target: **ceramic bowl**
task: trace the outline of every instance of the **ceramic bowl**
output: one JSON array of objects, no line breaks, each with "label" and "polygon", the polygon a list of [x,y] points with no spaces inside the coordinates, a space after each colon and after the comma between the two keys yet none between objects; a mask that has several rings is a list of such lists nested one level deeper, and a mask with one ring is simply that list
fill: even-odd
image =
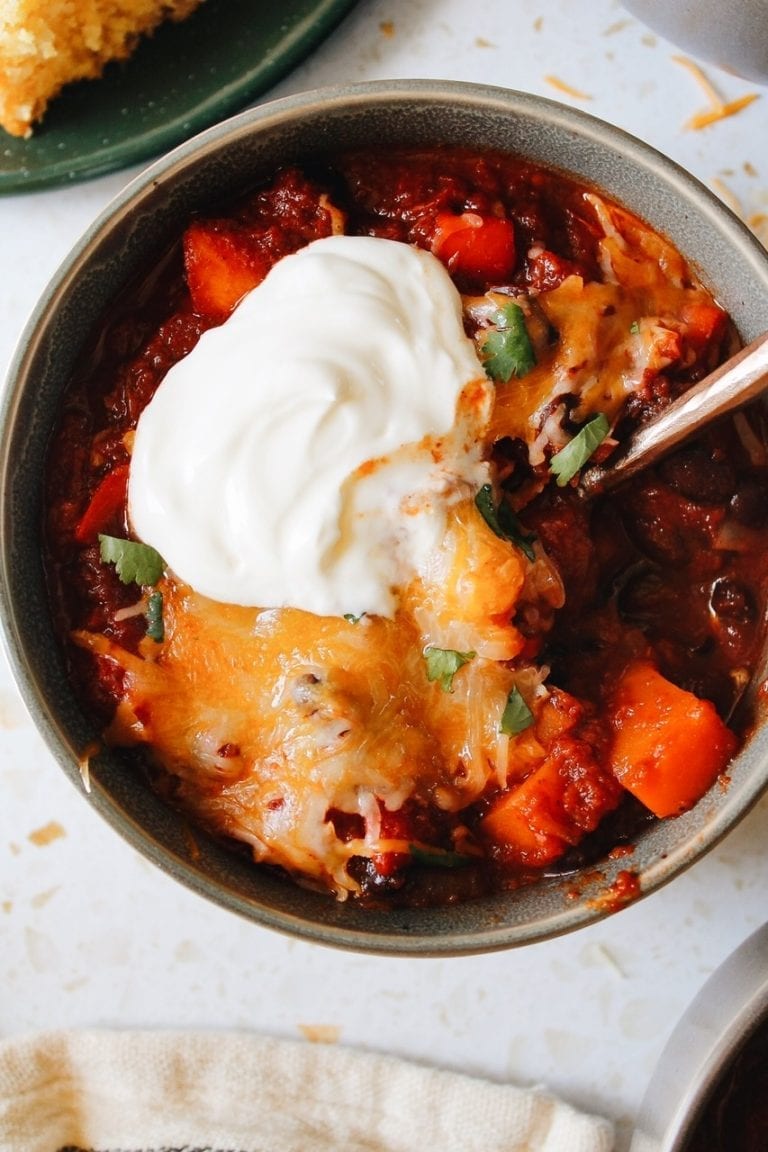
[{"label": "ceramic bowl", "polygon": [[[53,634],[41,562],[41,475],[57,404],[87,334],[122,287],[161,250],[191,214],[223,200],[278,165],[368,143],[442,143],[512,151],[559,168],[603,189],[672,238],[732,315],[745,343],[765,329],[768,318],[768,255],[733,215],[692,177],[648,147],[611,126],[548,100],[510,91],[449,82],[397,81],[324,90],[269,103],[205,132],[162,159],[129,185],[87,232],[53,280],[26,328],[10,370],[0,428],[0,605],[9,656],[25,700],[51,750],[77,788],[83,788],[77,761],[95,735],[75,700]],[[440,910],[374,911],[303,890],[202,838],[193,858],[183,821],[145,787],[117,753],[92,760],[89,803],[146,858],[199,893],[256,922],[318,942],[378,953],[437,955],[471,953],[525,944],[589,924],[618,906],[605,896],[629,862],[611,859],[581,878],[574,897],[574,877],[546,878],[533,887]],[[716,843],[758,798],[768,781],[768,729],[758,728],[733,764],[727,790],[716,788],[691,812],[649,828],[639,839],[630,863],[643,896],[664,884]]]},{"label": "ceramic bowl", "polygon": [[[761,1053],[768,1049],[762,1039],[768,1026],[768,925],[763,926],[738,947],[704,984],[676,1026],[658,1062],[640,1108],[630,1152],[696,1152],[696,1146],[715,1149],[719,1152],[742,1152],[748,1147],[765,1147],[764,1143],[743,1144],[734,1134],[724,1103],[730,1098],[736,1116],[736,1090],[739,1094],[739,1108],[750,1099],[749,1087],[740,1081],[739,1062],[749,1044],[759,1042]],[[714,1135],[711,1110],[715,1110],[724,1128],[722,1140]],[[764,1093],[768,1075],[768,1068],[763,1069],[760,1083],[754,1086],[755,1093]],[[706,1125],[707,1141],[699,1140],[699,1125]]]},{"label": "ceramic bowl", "polygon": [[768,0],[642,0],[624,0],[624,6],[634,15],[681,48],[740,76],[768,85]]}]

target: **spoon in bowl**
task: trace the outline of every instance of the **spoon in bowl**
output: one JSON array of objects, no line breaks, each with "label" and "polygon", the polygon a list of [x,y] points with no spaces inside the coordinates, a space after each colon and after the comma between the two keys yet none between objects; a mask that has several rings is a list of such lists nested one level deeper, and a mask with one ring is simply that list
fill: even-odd
[{"label": "spoon in bowl", "polygon": [[593,465],[582,472],[579,487],[585,496],[591,497],[609,490],[640,470],[649,466],[714,420],[756,399],[768,386],[768,333],[764,333],[669,405],[663,412],[638,429],[628,438],[615,462],[604,465]]}]

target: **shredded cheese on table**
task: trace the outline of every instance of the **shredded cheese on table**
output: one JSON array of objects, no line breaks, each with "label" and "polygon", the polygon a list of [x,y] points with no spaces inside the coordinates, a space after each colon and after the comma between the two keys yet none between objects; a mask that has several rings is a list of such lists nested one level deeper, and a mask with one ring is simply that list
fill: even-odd
[{"label": "shredded cheese on table", "polygon": [[736,114],[758,99],[758,93],[749,93],[730,101],[725,101],[721,95],[697,63],[684,56],[674,56],[673,60],[688,69],[704,90],[709,100],[711,107],[695,114],[685,124],[685,129],[700,130],[711,125]]},{"label": "shredded cheese on table", "polygon": [[569,84],[558,77],[550,74],[544,77],[544,81],[562,93],[576,99],[585,100],[589,100],[593,99],[592,95]]}]

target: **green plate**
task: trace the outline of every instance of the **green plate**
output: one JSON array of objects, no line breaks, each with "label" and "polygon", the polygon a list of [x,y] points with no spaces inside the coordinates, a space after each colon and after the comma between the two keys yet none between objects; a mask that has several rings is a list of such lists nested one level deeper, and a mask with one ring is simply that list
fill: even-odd
[{"label": "green plate", "polygon": [[153,36],[142,41],[128,62],[109,65],[101,79],[73,84],[52,102],[45,118],[30,139],[17,139],[0,130],[0,193],[17,192],[85,179],[139,162],[163,152],[237,110],[278,81],[311,52],[353,6],[356,0],[207,0],[186,22],[163,24]]}]

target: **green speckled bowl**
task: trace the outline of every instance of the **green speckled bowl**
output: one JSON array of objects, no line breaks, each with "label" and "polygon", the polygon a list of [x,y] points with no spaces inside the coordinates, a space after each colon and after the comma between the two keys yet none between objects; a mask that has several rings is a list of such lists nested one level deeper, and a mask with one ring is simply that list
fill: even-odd
[{"label": "green speckled bowl", "polygon": [[[0,426],[0,606],[8,651],[23,695],[49,747],[75,785],[82,790],[77,758],[95,735],[73,697],[52,631],[40,555],[41,481],[47,442],[60,396],[85,338],[122,286],[160,252],[190,214],[216,203],[276,166],[371,142],[444,143],[511,150],[566,170],[604,189],[672,238],[730,312],[746,342],[768,328],[768,254],[726,208],[688,174],[644,144],[595,119],[542,98],[503,90],[449,82],[399,81],[323,90],[267,104],[207,131],[159,161],[125,189],[86,234],[59,271],[31,319],[12,363]],[[586,925],[609,913],[612,902],[599,899],[624,868],[637,870],[642,894],[648,894],[677,875],[726,834],[762,793],[768,782],[768,730],[760,726],[734,762],[728,789],[715,788],[693,811],[650,828],[638,841],[633,857],[602,864],[598,876],[549,879],[517,893],[486,898],[441,910],[371,911],[303,890],[202,838],[193,857],[182,820],[147,789],[120,754],[101,755],[91,766],[91,793],[85,797],[141,854],[202,895],[260,924],[318,942],[378,953],[434,955],[480,952],[526,944]]]},{"label": "green speckled bowl", "polygon": [[44,119],[29,139],[14,138],[0,130],[0,193],[20,192],[82,180],[155,157],[206,127],[244,107],[281,78],[320,43],[355,4],[356,0],[208,0],[182,23],[166,22],[150,37],[144,38],[127,61],[110,63],[101,78],[69,85],[51,104]]}]

